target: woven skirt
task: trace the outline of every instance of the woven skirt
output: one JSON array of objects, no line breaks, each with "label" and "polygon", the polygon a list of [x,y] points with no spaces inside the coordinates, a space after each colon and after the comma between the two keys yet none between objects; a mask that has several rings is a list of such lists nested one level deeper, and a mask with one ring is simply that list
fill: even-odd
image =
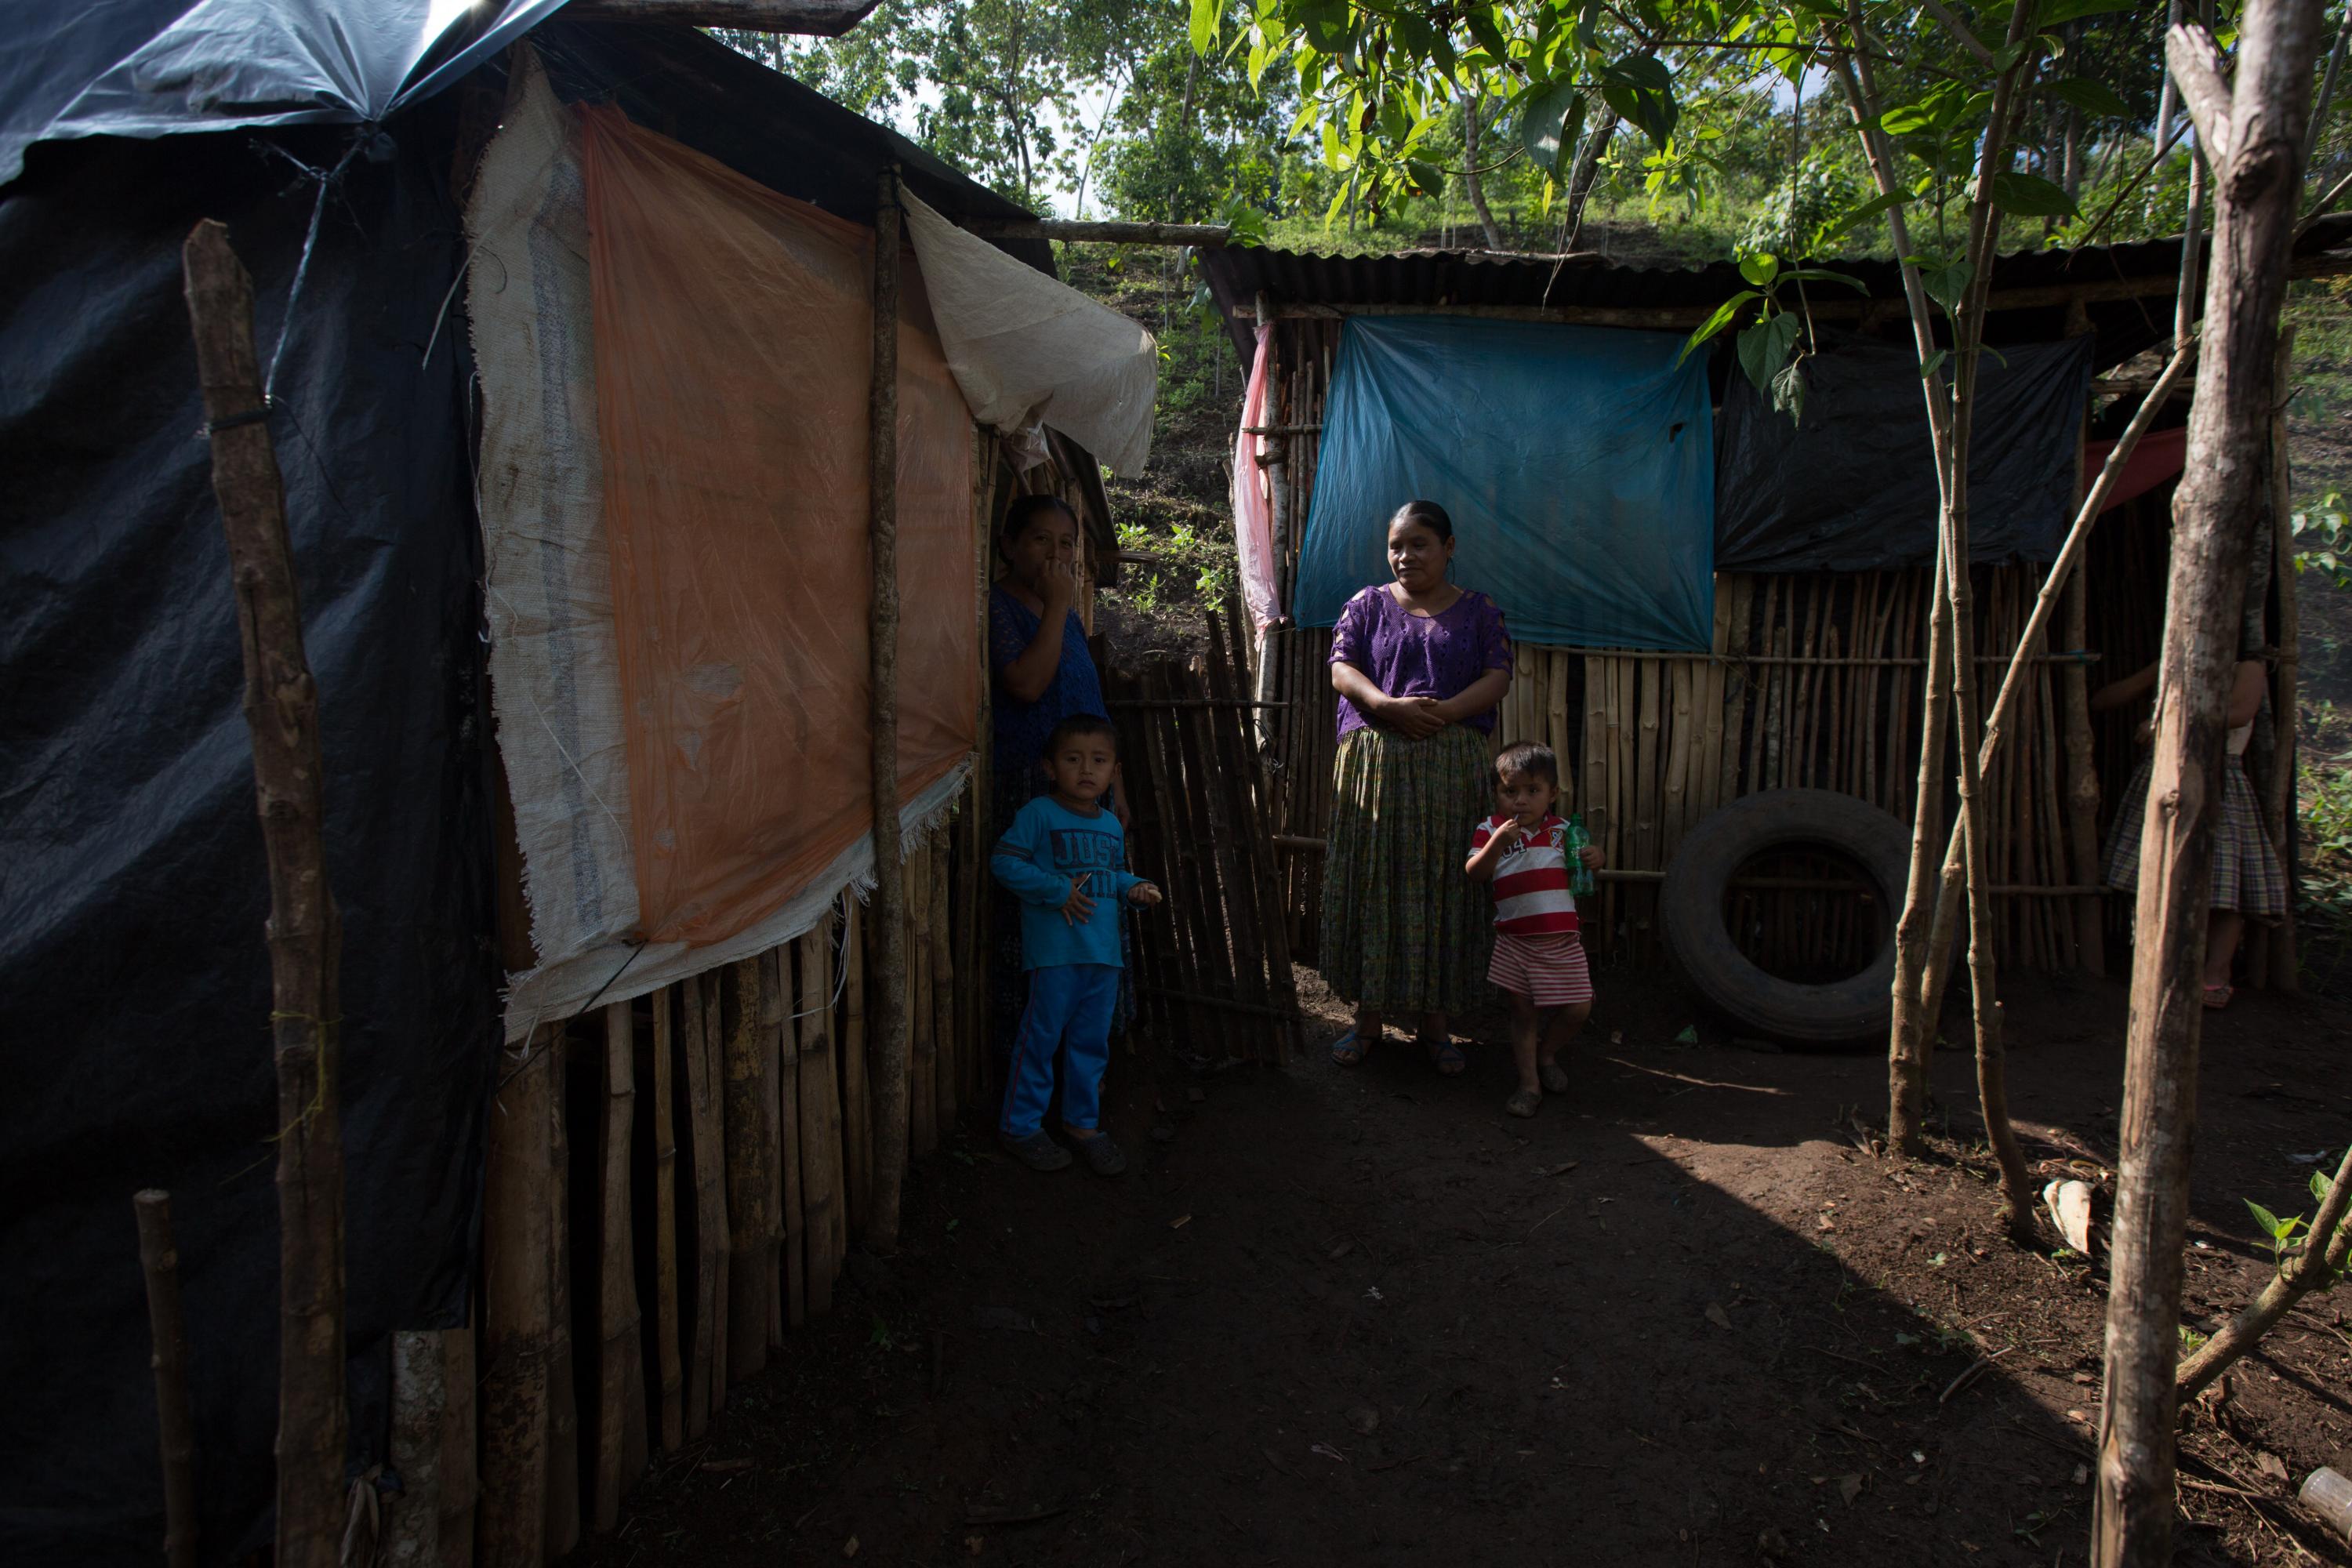
[{"label": "woven skirt", "polygon": [[1335,795],[1324,885],[1319,943],[1325,979],[1337,994],[1361,1006],[1390,1013],[1460,1012],[1478,1002],[1491,941],[1492,910],[1486,889],[1463,874],[1474,827],[1491,810],[1491,750],[1487,737],[1459,725],[1417,741],[1367,726],[1340,741],[1334,766]]},{"label": "woven skirt", "polygon": [[[2210,908],[2237,911],[2252,920],[2272,923],[2286,912],[2287,890],[2283,867],[2264,831],[2258,801],[2240,757],[2225,756],[2221,772],[2222,811],[2214,834]],[[2136,889],[2142,842],[2146,800],[2153,762],[2152,752],[2142,759],[2126,788],[2109,838],[2104,875],[2109,886],[2124,889]]]}]

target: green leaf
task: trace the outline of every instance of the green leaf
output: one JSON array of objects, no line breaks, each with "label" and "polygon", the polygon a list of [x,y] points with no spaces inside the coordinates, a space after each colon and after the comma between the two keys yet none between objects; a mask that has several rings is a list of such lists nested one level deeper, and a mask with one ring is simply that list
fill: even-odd
[{"label": "green leaf", "polygon": [[1585,100],[1577,82],[1564,78],[1538,89],[1531,86],[1520,113],[1519,138],[1532,165],[1549,175],[1560,175],[1562,163],[1580,132]]},{"label": "green leaf", "polygon": [[1923,362],[1920,371],[1921,379],[1925,380],[1934,375],[1948,357],[1949,350],[1940,348],[1936,350]]},{"label": "green leaf", "polygon": [[1737,340],[1737,351],[1743,372],[1758,391],[1770,394],[1773,379],[1786,362],[1801,331],[1802,323],[1793,312],[1783,311],[1742,331]]},{"label": "green leaf", "polygon": [[2052,80],[2044,84],[2045,89],[2061,100],[2095,118],[2127,119],[2132,115],[2131,106],[2105,84],[2084,77],[2071,76]]},{"label": "green leaf", "polygon": [[1747,303],[1761,298],[1758,291],[1750,289],[1738,292],[1724,302],[1686,341],[1675,362],[1676,368],[1699,346],[1719,333],[1733,321]]},{"label": "green leaf", "polygon": [[2243,1201],[2260,1227],[2275,1241],[2283,1237],[2286,1227],[2276,1216],[2262,1205],[2249,1199]]},{"label": "green leaf", "polygon": [[1192,0],[1190,14],[1190,40],[1194,52],[1198,55],[1207,55],[1219,36],[1221,0]]},{"label": "green leaf", "polygon": [[2140,0],[2052,0],[2035,15],[2036,26],[2053,27],[2084,17],[2137,9]]},{"label": "green leaf", "polygon": [[1738,270],[1745,280],[1759,289],[1769,289],[1779,270],[1779,258],[1769,253],[1758,253],[1743,259],[1738,264]]},{"label": "green leaf", "polygon": [[2331,1179],[2320,1172],[2314,1171],[2310,1178],[2310,1190],[2315,1201],[2325,1205],[2332,1186]]},{"label": "green leaf", "polygon": [[1633,88],[1670,94],[1674,86],[1671,69],[1654,55],[1633,54],[1625,57],[1607,67],[1602,73],[1604,79],[1616,80]]},{"label": "green leaf", "polygon": [[1851,287],[1859,292],[1867,293],[1867,286],[1860,279],[1846,274],[1827,268],[1799,268],[1781,274],[1782,281],[1800,280],[1835,281]]},{"label": "green leaf", "polygon": [[1508,58],[1507,43],[1496,21],[1496,13],[1493,10],[1473,7],[1464,18],[1473,37],[1486,51],[1498,66]]},{"label": "green leaf", "polygon": [[1802,371],[1803,358],[1800,356],[1793,359],[1773,376],[1771,384],[1771,403],[1775,412],[1787,412],[1794,423],[1801,423],[1806,392],[1806,385]]},{"label": "green leaf", "polygon": [[1436,165],[1421,160],[1409,160],[1407,166],[1416,188],[1422,195],[1433,197],[1442,194],[1444,184],[1444,174]]},{"label": "green leaf", "polygon": [[1884,112],[1880,126],[1890,135],[1908,135],[1932,129],[1935,124],[1934,115],[1926,106],[1917,104],[1897,106]]},{"label": "green leaf", "polygon": [[1863,224],[1890,210],[1906,205],[1906,198],[1898,191],[1874,197],[1824,228],[1820,234],[1821,242],[1825,243],[1843,237]]},{"label": "green leaf", "polygon": [[1922,272],[1922,284],[1925,291],[1948,312],[1955,313],[1965,296],[1972,275],[1972,268],[1965,259]]},{"label": "green leaf", "polygon": [[1993,187],[1994,201],[2004,213],[2025,217],[2067,217],[2076,213],[2076,205],[2061,186],[2040,176],[2015,171],[1996,174]]}]

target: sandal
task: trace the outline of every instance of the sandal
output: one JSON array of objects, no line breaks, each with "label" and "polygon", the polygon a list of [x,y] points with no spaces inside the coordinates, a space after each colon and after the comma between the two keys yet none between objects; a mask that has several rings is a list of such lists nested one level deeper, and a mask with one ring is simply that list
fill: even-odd
[{"label": "sandal", "polygon": [[1073,1138],[1090,1170],[1097,1175],[1108,1177],[1122,1173],[1128,1167],[1123,1151],[1109,1136],[1097,1131],[1091,1136],[1080,1136],[1073,1131]]},{"label": "sandal", "polygon": [[1355,1027],[1351,1026],[1349,1030],[1334,1041],[1330,1048],[1330,1059],[1336,1065],[1345,1068],[1352,1068],[1360,1064],[1368,1054],[1370,1043],[1363,1040]]},{"label": "sandal", "polygon": [[1504,1108],[1507,1113],[1514,1117],[1531,1118],[1537,1114],[1542,1104],[1542,1096],[1539,1091],[1522,1089],[1512,1093],[1506,1101]]},{"label": "sandal", "polygon": [[1439,1042],[1423,1042],[1429,1048],[1432,1065],[1441,1076],[1453,1077],[1461,1075],[1466,1068],[1466,1058],[1458,1046],[1451,1038]]},{"label": "sandal", "polygon": [[1543,1091],[1553,1094],[1565,1094],[1572,1086],[1570,1077],[1555,1059],[1539,1062],[1539,1076]]},{"label": "sandal", "polygon": [[2217,985],[2208,985],[2203,988],[2202,1002],[2206,1008],[2215,1010],[2225,1009],[2230,1004],[2234,995],[2233,986],[2225,984]]}]

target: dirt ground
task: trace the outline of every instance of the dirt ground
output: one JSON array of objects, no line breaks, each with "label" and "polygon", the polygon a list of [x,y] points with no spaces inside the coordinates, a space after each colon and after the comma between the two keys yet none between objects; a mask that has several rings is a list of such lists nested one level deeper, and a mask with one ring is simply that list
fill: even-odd
[{"label": "dirt ground", "polygon": [[[1135,1158],[1123,1179],[1017,1169],[971,1125],[909,1182],[903,1255],[887,1266],[861,1261],[831,1320],[793,1334],[779,1366],[737,1389],[706,1436],[657,1464],[616,1533],[583,1551],[591,1564],[982,1562],[1097,1568],[1170,1563],[2057,1564],[2084,1562],[2105,1281],[2082,1259],[2016,1250],[1998,1237],[1968,1057],[1937,1055],[1937,1154],[1914,1163],[1870,1152],[1885,1090],[1879,1057],[1758,1053],[1698,1020],[1667,977],[1604,970],[1596,1017],[1570,1058],[1580,1087],[1528,1123],[1506,1119],[1507,1050],[1474,1047],[1466,1077],[1444,1081],[1395,1037],[1353,1073],[1322,1060],[1339,1013],[1310,973],[1316,1050],[1299,1064],[1197,1075],[1148,1042],[1114,1060],[1110,1124]],[[2312,1162],[2352,1132],[2352,1008],[2325,1000],[2245,994],[2208,1025],[2188,1307],[2191,1327],[2210,1330],[2268,1273],[2242,1198],[2306,1214]],[[2289,1500],[2311,1468],[2352,1458],[2352,1289],[2311,1300],[2185,1423],[2183,1563],[2352,1563],[2352,1555]],[[2126,998],[2119,982],[2016,977],[2007,1005],[2015,1109],[2032,1159],[2110,1186]],[[1456,1026],[1495,1042],[1496,1019]]]}]

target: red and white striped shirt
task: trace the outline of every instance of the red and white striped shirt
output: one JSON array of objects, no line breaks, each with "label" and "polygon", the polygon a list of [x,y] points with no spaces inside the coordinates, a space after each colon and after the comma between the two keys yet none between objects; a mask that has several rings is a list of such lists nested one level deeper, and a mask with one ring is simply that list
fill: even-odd
[{"label": "red and white striped shirt", "polygon": [[[1556,815],[1547,815],[1524,845],[1503,855],[1493,879],[1496,931],[1513,936],[1538,936],[1577,932],[1580,926],[1570,888],[1570,871],[1567,850],[1567,822]],[[1473,833],[1473,854],[1486,847],[1495,834],[1510,826],[1515,818],[1500,813],[1483,821]]]}]

